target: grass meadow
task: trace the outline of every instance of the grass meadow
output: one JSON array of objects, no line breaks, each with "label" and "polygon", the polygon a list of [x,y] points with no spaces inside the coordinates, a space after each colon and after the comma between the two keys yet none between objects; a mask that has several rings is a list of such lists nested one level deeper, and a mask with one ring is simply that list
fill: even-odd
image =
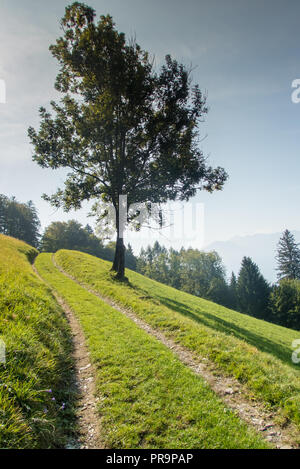
[{"label": "grass meadow", "polygon": [[72,349],[70,331],[66,320],[45,284],[41,282],[33,271],[31,264],[38,253],[35,249],[24,243],[15,239],[0,235],[0,336],[6,347],[6,363],[0,363],[0,447],[8,449],[29,448],[62,448],[74,427],[74,418],[73,397],[70,385],[72,365],[71,353]]},{"label": "grass meadow", "polygon": [[269,406],[281,410],[283,418],[289,418],[300,427],[300,366],[292,364],[292,340],[299,338],[299,332],[269,323],[231,310],[211,302],[180,291],[147,278],[137,273],[127,270],[128,284],[115,281],[110,271],[110,263],[76,251],[62,251],[56,254],[55,259],[62,268],[77,279],[127,308],[131,309],[138,316],[199,356],[207,358],[215,363],[222,371],[236,378],[247,386],[250,397],[262,400]]},{"label": "grass meadow", "polygon": [[79,320],[87,340],[93,362],[97,371],[97,384],[98,408],[105,447],[113,448],[149,448],[153,449],[166,448],[268,448],[268,444],[263,440],[261,436],[243,422],[231,411],[224,404],[202,379],[181,363],[167,347],[141,329],[136,324],[121,313],[59,272],[52,262],[50,254],[42,254],[37,258],[36,265],[42,277],[64,298]]}]

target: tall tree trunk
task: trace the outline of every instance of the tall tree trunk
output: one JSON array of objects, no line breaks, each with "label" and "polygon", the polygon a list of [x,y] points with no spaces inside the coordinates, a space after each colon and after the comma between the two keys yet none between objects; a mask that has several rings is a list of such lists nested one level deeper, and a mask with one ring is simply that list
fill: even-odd
[{"label": "tall tree trunk", "polygon": [[114,260],[112,268],[113,271],[117,272],[116,278],[123,279],[125,275],[125,248],[123,239],[118,236],[116,246]]},{"label": "tall tree trunk", "polygon": [[117,235],[117,239],[113,264],[111,270],[116,272],[117,273],[116,277],[119,279],[124,279],[125,275],[125,248],[124,244],[123,233],[124,227],[120,225],[119,213],[119,208],[117,205],[116,210],[116,221]]}]

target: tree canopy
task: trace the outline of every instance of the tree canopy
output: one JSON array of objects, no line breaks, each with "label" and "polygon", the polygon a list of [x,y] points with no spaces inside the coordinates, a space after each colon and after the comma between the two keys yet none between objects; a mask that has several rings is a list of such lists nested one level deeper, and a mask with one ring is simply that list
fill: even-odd
[{"label": "tree canopy", "polygon": [[280,325],[298,330],[300,330],[300,284],[299,280],[294,280],[285,278],[280,281],[279,285],[274,286],[270,296],[270,320]]},{"label": "tree canopy", "polygon": [[143,274],[151,278],[192,294],[208,299],[227,306],[232,306],[229,302],[229,290],[226,281],[225,270],[220,257],[215,251],[209,252],[205,252],[190,248],[177,251],[173,249],[167,249],[156,241],[153,246],[146,249],[142,249],[137,261],[137,270]]},{"label": "tree canopy", "polygon": [[39,242],[39,237],[40,221],[35,207],[32,201],[25,203],[20,202],[14,197],[10,198],[0,193],[0,233],[22,240],[35,247],[37,247]]},{"label": "tree canopy", "polygon": [[113,249],[105,246],[104,245],[99,238],[94,235],[92,228],[88,225],[85,227],[75,220],[71,220],[67,222],[52,222],[45,230],[41,239],[40,245],[41,251],[48,252],[55,252],[61,249],[77,250],[108,260],[113,260]]},{"label": "tree canopy", "polygon": [[250,257],[244,257],[241,266],[236,286],[237,303],[239,311],[258,318],[266,318],[268,309],[268,305],[270,290],[269,284],[262,275],[259,270],[258,266],[254,263]]},{"label": "tree canopy", "polygon": [[[99,22],[95,20],[95,11],[84,4],[76,2],[67,7],[61,22],[63,35],[49,48],[61,67],[54,86],[63,96],[59,104],[51,101],[52,113],[41,107],[40,112],[41,125],[38,131],[29,127],[29,136],[34,148],[33,160],[43,167],[54,169],[62,167],[70,170],[63,188],[58,189],[56,194],[43,197],[54,205],[68,210],[80,208],[84,200],[96,199],[111,203],[116,211],[117,244],[113,268],[120,278],[124,276],[124,253],[123,228],[120,224],[120,196],[127,195],[128,205],[147,202],[160,203],[177,199],[187,201],[200,188],[208,191],[221,190],[228,176],[221,167],[211,168],[199,147],[199,125],[207,111],[206,101],[197,84],[193,86],[189,69],[167,55],[161,69],[156,71],[153,59],[133,40],[126,41],[124,33],[118,32],[111,16],[101,16]],[[127,211],[126,223],[131,221]]]}]

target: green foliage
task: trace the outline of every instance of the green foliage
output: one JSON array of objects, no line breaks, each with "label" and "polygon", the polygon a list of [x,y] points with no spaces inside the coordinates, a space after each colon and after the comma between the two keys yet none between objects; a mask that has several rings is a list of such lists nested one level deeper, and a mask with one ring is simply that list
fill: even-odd
[{"label": "green foliage", "polygon": [[114,252],[111,248],[104,246],[100,239],[95,236],[91,227],[89,225],[85,228],[75,220],[71,220],[67,222],[53,222],[46,228],[41,240],[41,250],[44,252],[55,252],[61,249],[69,249],[82,251],[102,258],[106,260],[112,260]]},{"label": "green foliage", "polygon": [[[46,286],[35,275],[29,262],[38,254],[36,250],[28,245],[15,239],[0,235],[0,335],[6,345],[6,364],[0,364],[0,447],[5,449],[44,448],[59,448],[64,446],[74,427],[73,402],[70,378],[72,364],[71,355],[71,337],[67,322]],[[63,403],[67,404],[64,411],[61,407]]]},{"label": "green foliage", "polygon": [[49,48],[61,67],[54,87],[63,94],[60,104],[51,102],[52,114],[44,108],[40,109],[41,122],[39,132],[29,127],[29,136],[34,148],[33,158],[41,167],[55,169],[63,166],[70,170],[64,189],[60,189],[52,196],[44,197],[56,207],[61,206],[66,210],[80,207],[82,202],[92,198],[112,203],[116,211],[118,240],[115,248],[119,258],[114,267],[118,266],[120,276],[124,275],[122,258],[124,253],[121,229],[118,225],[119,215],[119,196],[127,194],[128,204],[149,202],[162,203],[170,199],[186,200],[195,195],[198,189],[204,189],[210,192],[221,189],[227,178],[225,171],[219,167],[214,169],[207,165],[207,160],[198,147],[198,127],[207,110],[205,99],[197,85],[192,85],[189,70],[168,55],[160,71],[156,72],[147,52],[143,51],[135,41],[127,42],[124,34],[117,31],[111,16],[101,16],[99,21],[95,22],[95,11],[83,4],[76,2],[67,8],[61,23],[65,34]]},{"label": "green foliage", "polygon": [[227,289],[225,278],[225,271],[220,256],[215,251],[207,253],[192,249],[181,250],[182,264],[182,289],[187,292],[205,298],[213,300],[219,303],[226,303]]},{"label": "green foliage", "polygon": [[[40,242],[40,248],[42,252],[55,252],[61,249],[65,249],[82,251],[103,259],[106,260],[112,261],[114,257],[115,243],[111,242],[106,245],[96,236],[95,236],[92,228],[88,225],[84,227],[74,219],[67,222],[53,222],[46,228]],[[126,250],[125,259],[126,268],[127,267],[135,271],[136,267],[136,259],[130,244]]]},{"label": "green foliage", "polygon": [[267,318],[270,289],[269,285],[260,272],[258,266],[248,257],[244,257],[243,259],[236,286],[237,304],[240,312],[263,319]]},{"label": "green foliage", "polygon": [[300,280],[292,280],[285,278],[279,282],[279,285],[274,286],[270,296],[270,300],[271,320],[281,325],[295,329],[300,330]]},{"label": "green foliage", "polygon": [[229,285],[229,305],[232,309],[237,310],[237,282],[236,275],[232,272]]},{"label": "green foliage", "polygon": [[135,256],[131,245],[129,243],[128,246],[125,252],[125,266],[130,269],[132,270],[136,270],[137,264],[137,260]]},{"label": "green foliage", "polygon": [[26,204],[18,202],[13,196],[11,199],[0,193],[0,233],[22,240],[35,247],[38,246],[40,223],[34,204],[30,201]]},{"label": "green foliage", "polygon": [[142,319],[158,330],[162,330],[165,334],[186,347],[200,357],[205,357],[212,361],[224,372],[234,376],[247,386],[250,395],[262,400],[271,406],[278,408],[300,426],[300,410],[298,397],[300,393],[300,375],[299,366],[293,364],[291,359],[292,351],[292,342],[300,337],[297,332],[228,309],[224,307],[154,281],[137,273],[128,271],[129,285],[113,281],[106,262],[78,252],[59,251],[55,256],[58,263],[67,272],[85,284],[123,306],[131,310]]},{"label": "green foliage", "polygon": [[300,250],[297,243],[295,242],[295,238],[289,230],[285,230],[282,236],[279,241],[277,251],[277,255],[276,257],[277,263],[278,279],[300,279]]},{"label": "green foliage", "polygon": [[225,278],[225,271],[220,257],[215,251],[207,253],[194,249],[182,249],[179,251],[172,249],[168,250],[156,241],[152,248],[149,246],[146,250],[142,249],[137,262],[137,270],[141,273],[153,279],[187,292],[216,302],[223,305],[230,306],[229,290]]},{"label": "green foliage", "polygon": [[[267,448],[268,444],[223,404],[202,379],[182,364],[168,348],[140,328],[131,320],[59,272],[52,263],[50,255],[40,254],[36,263],[40,273],[65,299],[77,316],[88,341],[88,345],[97,373],[97,394],[99,398],[98,409],[101,420],[102,436],[107,447],[122,449],[153,449],[234,448]],[[80,259],[85,269],[90,267],[84,261],[90,257],[77,253],[76,260]],[[97,268],[94,273],[95,277],[102,274]]]}]

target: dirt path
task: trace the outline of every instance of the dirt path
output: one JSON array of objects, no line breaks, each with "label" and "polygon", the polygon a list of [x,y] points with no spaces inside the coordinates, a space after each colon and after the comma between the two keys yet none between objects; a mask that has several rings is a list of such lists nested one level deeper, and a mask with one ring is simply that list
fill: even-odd
[{"label": "dirt path", "polygon": [[213,363],[206,359],[197,356],[184,347],[176,343],[171,339],[165,336],[162,332],[155,329],[139,318],[132,311],[122,307],[110,299],[100,294],[79,281],[63,270],[57,263],[53,255],[52,260],[57,269],[63,274],[126,316],[133,321],[142,329],[157,339],[170,349],[177,357],[195,373],[201,376],[209,385],[214,392],[222,399],[226,406],[236,412],[240,418],[260,432],[265,439],[278,449],[286,449],[299,448],[300,434],[299,430],[292,424],[285,421],[281,426],[275,422],[279,420],[284,420],[280,414],[272,410],[268,410],[265,405],[257,400],[252,400],[245,396],[249,395],[249,390],[233,377],[225,376]]},{"label": "dirt path", "polygon": [[79,323],[71,309],[61,297],[44,281],[33,264],[33,269],[36,274],[51,290],[56,300],[63,310],[65,314],[71,329],[73,341],[74,375],[73,380],[74,391],[78,396],[77,409],[76,413],[78,421],[78,434],[68,442],[65,449],[103,449],[104,447],[101,441],[99,417],[98,419],[96,409],[97,400],[95,397],[95,372],[93,366],[90,361],[89,353],[85,342],[85,338]]}]

